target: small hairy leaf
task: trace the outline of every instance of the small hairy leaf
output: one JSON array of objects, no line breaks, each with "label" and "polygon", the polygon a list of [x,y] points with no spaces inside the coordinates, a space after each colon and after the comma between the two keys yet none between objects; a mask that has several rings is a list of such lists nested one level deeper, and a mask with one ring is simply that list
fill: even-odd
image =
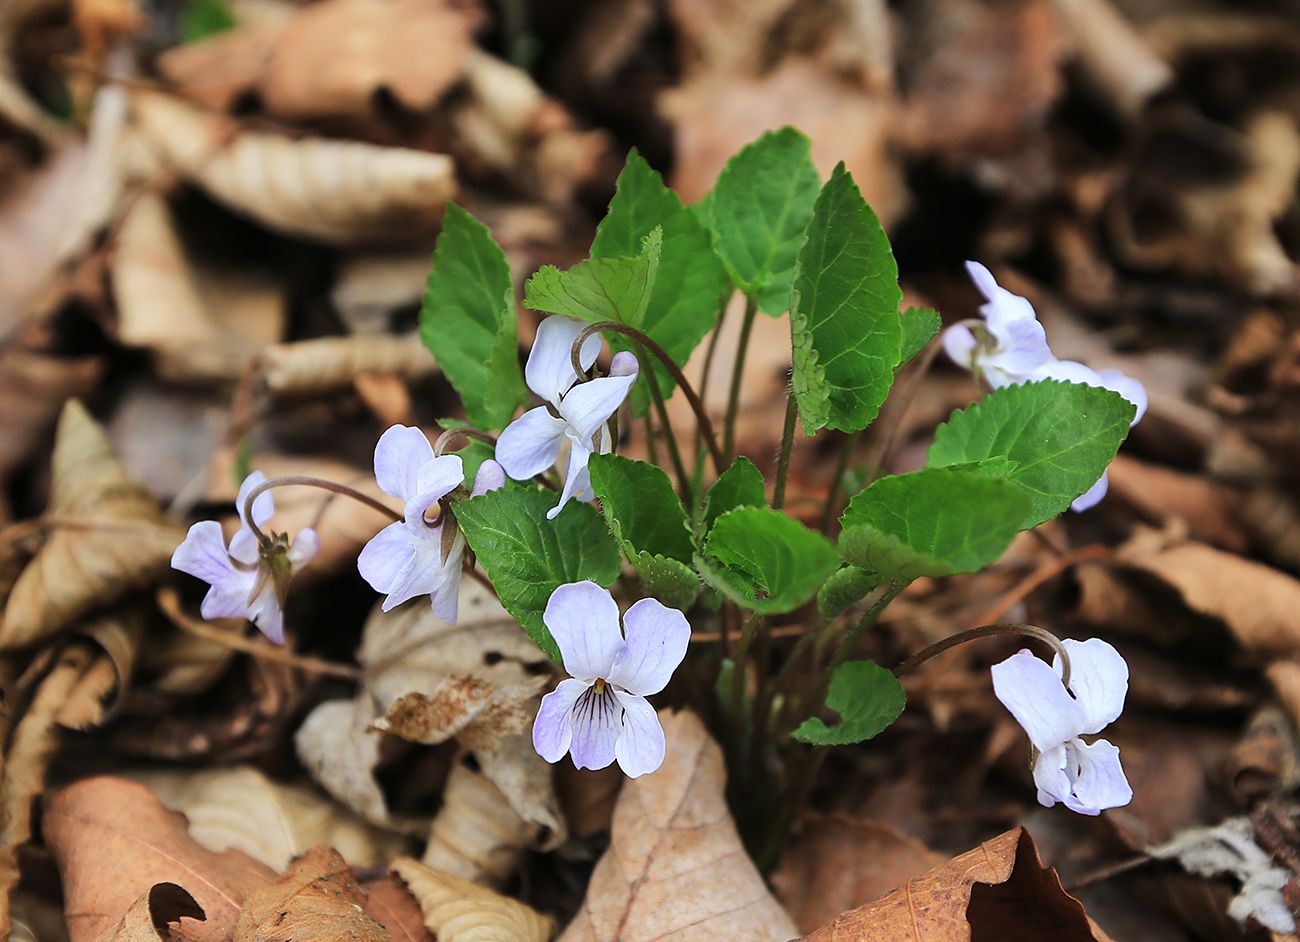
[{"label": "small hairy leaf", "polygon": [[711,486],[705,498],[702,532],[707,533],[717,518],[724,513],[742,506],[766,506],[765,483],[762,474],[748,457],[738,456],[730,467]]},{"label": "small hairy leaf", "polygon": [[715,247],[733,281],[767,314],[780,315],[788,309],[794,264],[820,187],[820,178],[810,156],[809,138],[789,126],[768,132],[733,156],[720,174],[707,207]]},{"label": "small hairy leaf", "polygon": [[836,668],[829,686],[826,705],[840,714],[843,721],[832,727],[828,727],[817,717],[806,719],[791,735],[797,740],[820,745],[840,745],[856,743],[872,738],[893,723],[903,711],[906,698],[903,688],[891,672],[868,660],[845,662]]},{"label": "small hairy leaf", "polygon": [[500,429],[509,423],[526,393],[518,358],[515,305],[509,264],[485,227],[457,205],[448,202],[421,311],[421,338],[461,397],[469,421],[482,429]]},{"label": "small hairy leaf", "polygon": [[1030,512],[1019,526],[1027,530],[1058,515],[1099,479],[1126,436],[1136,408],[1118,394],[1102,388],[1052,381],[1007,386],[989,394],[980,402],[956,413],[936,431],[936,440],[929,450],[928,465],[935,468],[1000,457],[1017,463],[1005,478],[1019,486],[1030,498]]},{"label": "small hairy leaf", "polygon": [[834,618],[854,603],[862,599],[872,590],[886,581],[885,577],[875,572],[869,572],[856,566],[848,565],[838,570],[830,576],[818,591],[817,598],[819,612],[826,618]]},{"label": "small hairy leaf", "polygon": [[656,279],[663,245],[663,229],[658,226],[647,235],[637,257],[591,258],[566,271],[546,265],[529,279],[525,288],[525,305],[535,310],[564,315],[588,322],[614,321],[638,328],[642,325]]},{"label": "small hairy leaf", "polygon": [[841,519],[840,551],[850,563],[889,579],[905,579],[977,571],[998,558],[1021,527],[1030,506],[1028,497],[1009,481],[986,478],[972,472],[940,468],[881,478],[853,498]]},{"label": "small hairy leaf", "polygon": [[700,578],[691,566],[676,559],[642,551],[628,553],[628,559],[642,581],[644,590],[670,607],[685,610],[693,604],[700,590]]},{"label": "small hairy leaf", "polygon": [[809,600],[823,581],[838,568],[840,560],[831,544],[821,535],[782,513],[765,507],[742,507],[720,515],[710,529],[703,556],[696,557],[696,563],[706,581],[743,607],[762,613],[789,612]]},{"label": "small hairy leaf", "polygon": [[791,308],[793,384],[805,433],[812,434],[826,426],[852,432],[864,428],[875,418],[889,390],[901,355],[902,323],[898,309],[901,297],[893,251],[878,220],[841,162],[819,194],[795,267]]},{"label": "small hairy leaf", "polygon": [[906,364],[922,350],[937,334],[941,327],[941,318],[937,311],[929,308],[908,307],[901,313],[902,329],[902,339],[900,361],[900,366]]},{"label": "small hairy leaf", "polygon": [[555,504],[555,493],[526,487],[507,487],[455,504],[455,514],[467,541],[488,574],[505,608],[549,656],[559,661],[559,650],[541,618],[552,591],[562,584],[590,580],[606,587],[620,574],[619,551],[599,515],[590,505],[572,500],[554,520],[546,520],[546,514]]}]

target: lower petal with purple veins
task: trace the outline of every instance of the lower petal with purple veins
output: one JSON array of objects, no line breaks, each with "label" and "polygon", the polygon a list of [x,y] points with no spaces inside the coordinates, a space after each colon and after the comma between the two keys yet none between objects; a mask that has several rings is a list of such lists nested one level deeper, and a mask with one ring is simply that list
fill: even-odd
[{"label": "lower petal with purple veins", "polygon": [[666,751],[665,736],[654,709],[647,700],[642,697],[616,691],[615,696],[624,710],[623,730],[615,745],[615,754],[620,767],[625,774],[632,778],[653,772],[662,765]]},{"label": "lower petal with purple veins", "polygon": [[572,738],[570,750],[576,768],[603,769],[616,760],[616,745],[623,729],[623,709],[608,684],[596,683],[580,695],[574,705],[571,715]]},{"label": "lower petal with purple veins", "polygon": [[574,706],[579,697],[590,687],[582,681],[569,679],[561,682],[555,690],[543,697],[533,728],[533,741],[535,750],[545,760],[552,763],[559,761],[569,750],[572,739],[572,715]]}]

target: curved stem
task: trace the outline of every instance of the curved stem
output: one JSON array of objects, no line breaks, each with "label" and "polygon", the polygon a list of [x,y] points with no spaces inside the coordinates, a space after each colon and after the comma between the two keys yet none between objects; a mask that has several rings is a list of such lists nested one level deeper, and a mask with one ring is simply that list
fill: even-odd
[{"label": "curved stem", "polygon": [[686,508],[693,508],[690,479],[686,472],[677,441],[671,425],[657,377],[652,369],[646,369],[646,375],[652,401],[659,416],[666,447],[678,478],[682,501]]},{"label": "curved stem", "polygon": [[474,439],[484,442],[494,447],[496,443],[495,439],[487,433],[470,427],[455,427],[444,430],[435,441],[433,445],[433,452],[435,457],[440,457],[446,445],[457,437],[462,437]]},{"label": "curved stem", "polygon": [[746,306],[736,353],[728,402],[724,431],[724,453],[728,458],[734,454],[735,422],[739,407],[740,389],[745,358],[757,310],[756,302],[747,295]]},{"label": "curved stem", "polygon": [[395,522],[403,522],[403,516],[375,499],[352,488],[336,483],[308,476],[282,476],[267,480],[255,487],[246,498],[242,512],[243,521],[252,529],[262,548],[271,546],[271,540],[261,530],[253,519],[252,508],[255,499],[264,492],[276,487],[295,485],[311,486],[352,498],[391,518]]},{"label": "curved stem", "polygon": [[574,342],[571,352],[571,358],[575,373],[581,376],[583,372],[579,358],[581,347],[587,338],[598,331],[609,330],[630,337],[644,345],[663,365],[672,376],[687,399],[696,416],[698,427],[711,453],[717,471],[720,475],[726,465],[710,420],[699,397],[680,368],[660,345],[642,331],[617,322],[608,321],[588,325]]},{"label": "curved stem", "polygon": [[898,678],[910,672],[927,660],[957,645],[980,638],[1000,634],[1019,634],[1039,639],[1050,645],[1062,660],[1062,683],[1068,688],[1071,675],[1071,668],[1069,656],[1060,639],[1044,629],[1031,625],[1015,623],[1000,623],[982,626],[964,631],[935,643],[908,658],[892,671]]}]

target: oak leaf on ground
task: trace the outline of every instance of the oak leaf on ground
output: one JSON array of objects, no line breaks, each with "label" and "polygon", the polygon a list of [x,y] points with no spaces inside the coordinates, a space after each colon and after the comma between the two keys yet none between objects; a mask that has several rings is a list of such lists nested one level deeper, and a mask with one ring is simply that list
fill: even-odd
[{"label": "oak leaf on ground", "polygon": [[169,923],[179,923],[182,916],[201,921],[206,919],[204,911],[185,889],[173,883],[161,882],[156,884],[138,898],[125,913],[119,922],[105,931],[97,942],[170,942],[172,937],[168,927]]},{"label": "oak leaf on ground", "polygon": [[391,870],[404,881],[423,909],[425,924],[440,942],[547,942],[554,929],[553,921],[524,904],[477,884],[430,868],[410,858],[399,858],[391,863]]},{"label": "oak leaf on ground", "polygon": [[389,942],[391,936],[387,929],[363,910],[368,894],[355,879],[341,855],[335,850],[318,845],[296,859],[279,878],[248,893],[234,929],[233,942],[269,942],[292,939],[296,942],[334,942],[340,938],[354,942]]}]

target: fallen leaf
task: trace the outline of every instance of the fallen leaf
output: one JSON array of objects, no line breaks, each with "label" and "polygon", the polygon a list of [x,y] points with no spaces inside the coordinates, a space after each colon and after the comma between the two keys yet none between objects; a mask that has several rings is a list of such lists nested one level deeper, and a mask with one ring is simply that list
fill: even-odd
[{"label": "fallen leaf", "polygon": [[175,882],[187,890],[207,915],[205,923],[183,925],[185,936],[195,942],[228,942],[238,919],[241,905],[248,892],[276,877],[273,871],[236,850],[216,855],[189,838],[184,817],[170,812],[143,786],[120,779],[99,776],[63,788],[50,799],[43,818],[43,834],[61,874],[71,942],[95,941],[138,897],[158,882]]},{"label": "fallen leaf", "polygon": [[533,713],[529,709],[530,702],[548,685],[546,677],[535,677],[520,685],[497,686],[474,676],[451,676],[431,698],[418,691],[404,695],[393,703],[386,715],[375,721],[374,727],[409,741],[432,745],[455,738],[468,748],[493,752],[501,748],[503,736],[530,729]]},{"label": "fallen leaf", "polygon": [[1153,524],[1160,526],[1173,519],[1183,521],[1192,537],[1237,553],[1246,552],[1251,542],[1241,523],[1242,493],[1236,489],[1198,475],[1177,471],[1167,467],[1141,461],[1120,453],[1107,469],[1111,487],[1110,494],[1123,500],[1138,510]]},{"label": "fallen leaf", "polygon": [[57,715],[58,723],[68,729],[85,730],[100,725],[113,709],[105,706],[113,694],[120,698],[130,684],[139,645],[145,629],[145,619],[139,607],[132,607],[122,611],[100,616],[82,625],[76,633],[92,638],[100,648],[74,688],[70,690]]},{"label": "fallen leaf", "polygon": [[315,846],[293,862],[279,879],[248,892],[234,930],[233,942],[270,942],[274,939],[329,942],[341,938],[363,942],[387,942],[392,938],[385,928],[364,912],[367,894],[353,876],[342,856],[331,848]]},{"label": "fallen leaf", "polygon": [[387,928],[395,942],[436,942],[423,922],[423,914],[418,903],[405,886],[397,879],[390,875],[381,879],[366,881],[363,885],[368,895],[365,912]]},{"label": "fallen leaf", "polygon": [[967,942],[974,938],[994,938],[1008,942],[1108,942],[1108,937],[1091,924],[1080,903],[1065,893],[1054,870],[1042,868],[1031,836],[1018,827],[913,879],[870,904],[845,913],[804,938],[803,942],[870,942],[877,940],[909,940],[913,942]]},{"label": "fallen leaf", "polygon": [[1120,113],[1131,119],[1139,117],[1146,103],[1157,93],[1174,81],[1173,69],[1138,33],[1109,0],[1053,0],[1052,6],[1070,31],[1080,65],[1093,84]]},{"label": "fallen leaf", "polygon": [[273,782],[253,766],[188,771],[143,770],[125,775],[149,788],[167,808],[185,815],[189,822],[189,835],[213,853],[234,848],[275,870],[280,870],[317,843],[336,848],[351,865],[359,867],[380,866],[404,850],[401,837],[365,824],[342,807],[309,788]]},{"label": "fallen leaf", "polygon": [[265,71],[279,36],[295,11],[286,5],[284,15],[278,21],[250,23],[240,22],[236,29],[210,36],[200,41],[182,44],[167,50],[158,57],[157,65],[161,73],[187,98],[215,112],[230,112],[241,98],[254,90]]},{"label": "fallen leaf", "polygon": [[404,881],[421,906],[426,926],[440,942],[548,942],[554,929],[553,921],[524,904],[476,884],[432,869],[410,858],[398,858],[391,863],[391,870]]},{"label": "fallen leaf", "polygon": [[274,394],[307,395],[347,387],[364,374],[396,375],[406,380],[418,380],[437,371],[433,357],[416,334],[399,337],[382,334],[361,334],[344,337],[331,337],[268,346],[260,352],[260,361],[268,389]]},{"label": "fallen leaf", "polygon": [[99,938],[99,942],[169,942],[171,935],[168,924],[177,923],[184,917],[202,921],[206,919],[204,911],[186,889],[172,883],[162,882],[156,884],[134,902],[117,924],[109,928]]},{"label": "fallen leaf", "polygon": [[148,586],[168,570],[171,555],[184,534],[162,522],[161,508],[148,492],[130,480],[114,454],[105,435],[78,400],[68,400],[60,419],[54,448],[52,493],[47,515],[52,530],[47,541],[17,579],[0,623],[0,650],[21,647],[61,631],[94,608],[105,606],[131,589]]},{"label": "fallen leaf", "polygon": [[560,942],[636,942],[726,939],[732,942],[785,942],[798,932],[771,894],[741,844],[724,799],[725,777],[722,752],[693,713],[660,711],[667,742],[666,761],[656,772],[625,782],[615,810],[610,846],[595,867],[582,907],[560,938]]}]

